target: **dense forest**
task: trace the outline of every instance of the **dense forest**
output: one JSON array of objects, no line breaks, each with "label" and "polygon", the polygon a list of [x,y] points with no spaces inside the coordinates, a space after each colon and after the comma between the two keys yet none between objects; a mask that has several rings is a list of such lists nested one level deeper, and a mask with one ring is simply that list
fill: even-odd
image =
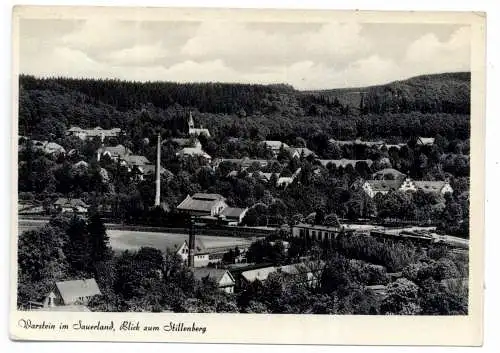
[{"label": "dense forest", "polygon": [[408,113],[414,111],[418,111],[422,113],[445,113],[470,114],[470,72],[460,72],[418,76],[406,80],[398,81],[383,85],[360,88],[339,89],[320,91],[307,91],[304,95],[313,95],[327,102],[348,105],[353,108],[358,108],[360,114],[401,113]]},{"label": "dense forest", "polygon": [[466,139],[469,135],[470,73],[457,73],[438,75],[424,76],[383,86],[375,86],[366,89],[357,103],[345,98],[345,91],[336,91],[302,92],[285,85],[252,85],[246,84],[196,83],[182,84],[163,82],[150,82],[144,83],[113,80],[70,79],[64,78],[39,79],[31,76],[20,76],[19,134],[24,135],[40,135],[61,138],[66,128],[71,125],[86,127],[100,126],[104,128],[117,127],[128,130],[139,122],[138,117],[144,109],[151,111],[155,128],[173,135],[181,135],[188,110],[192,110],[201,125],[208,126],[218,137],[235,135],[247,137],[288,140],[297,136],[313,136],[323,133],[335,139],[364,138],[377,138],[406,139],[412,136],[442,135],[449,139]]}]

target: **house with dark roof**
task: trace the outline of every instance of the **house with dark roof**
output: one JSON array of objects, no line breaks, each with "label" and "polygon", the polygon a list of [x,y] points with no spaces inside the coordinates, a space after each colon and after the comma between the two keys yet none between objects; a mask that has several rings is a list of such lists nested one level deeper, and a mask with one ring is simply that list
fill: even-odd
[{"label": "house with dark roof", "polygon": [[188,195],[177,207],[178,211],[194,216],[216,216],[220,215],[223,210],[228,206],[225,201],[224,197],[218,194],[213,194],[197,193],[192,196]]},{"label": "house with dark roof", "polygon": [[122,159],[122,160],[127,166],[131,167],[135,166],[140,167],[150,164],[150,162],[147,158],[147,157],[140,155],[125,155]]},{"label": "house with dark roof", "polygon": [[209,268],[192,268],[193,275],[195,279],[202,282],[208,280],[213,280],[217,285],[219,289],[227,293],[234,293],[235,280],[229,271],[225,269]]},{"label": "house with dark roof", "polygon": [[101,295],[101,292],[94,278],[84,279],[64,281],[56,282],[51,291],[46,295],[41,304],[43,308],[50,308],[58,306],[85,305],[96,295]]},{"label": "house with dark roof", "polygon": [[85,202],[78,198],[58,198],[53,205],[56,211],[63,213],[73,213],[86,214],[88,211],[89,205],[85,203]]},{"label": "house with dark roof", "polygon": [[[138,168],[144,177],[145,176],[155,175],[156,171],[156,166],[152,164],[148,164],[142,166]],[[169,181],[174,176],[172,172],[168,170],[161,166],[160,167],[160,175],[167,178]]]}]

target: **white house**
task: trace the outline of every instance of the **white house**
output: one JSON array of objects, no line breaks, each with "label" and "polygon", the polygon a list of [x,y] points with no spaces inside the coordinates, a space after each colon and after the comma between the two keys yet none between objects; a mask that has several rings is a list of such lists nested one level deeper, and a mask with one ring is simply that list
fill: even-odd
[{"label": "white house", "polygon": [[[204,245],[200,240],[196,239],[195,243],[194,256],[194,262],[193,267],[206,267],[210,263],[209,254]],[[183,262],[187,263],[189,255],[189,246],[187,241],[185,241],[176,249],[176,254],[180,256]]]}]

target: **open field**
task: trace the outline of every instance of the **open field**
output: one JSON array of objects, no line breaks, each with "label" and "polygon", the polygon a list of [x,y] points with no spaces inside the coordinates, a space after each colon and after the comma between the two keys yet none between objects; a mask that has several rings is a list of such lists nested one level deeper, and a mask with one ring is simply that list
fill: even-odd
[{"label": "open field", "polygon": [[[145,231],[108,229],[107,233],[110,239],[110,245],[116,251],[133,250],[137,250],[141,247],[146,246],[153,247],[163,251],[169,248],[173,250],[185,240],[188,240],[188,234]],[[207,247],[237,246],[248,245],[253,241],[248,238],[217,236],[197,235],[197,239],[201,240]],[[18,225],[19,232],[36,229],[46,224],[47,220],[19,220]]]},{"label": "open field", "polygon": [[[153,247],[163,251],[169,248],[173,250],[184,242],[188,240],[188,234],[182,234],[163,233],[153,232],[146,232],[119,230],[108,230],[107,232],[110,239],[110,245],[115,251],[132,250],[136,250],[144,246]],[[248,245],[252,242],[248,239],[234,237],[210,236],[198,235],[197,239],[201,240],[207,247],[232,246],[234,247],[244,245]]]}]

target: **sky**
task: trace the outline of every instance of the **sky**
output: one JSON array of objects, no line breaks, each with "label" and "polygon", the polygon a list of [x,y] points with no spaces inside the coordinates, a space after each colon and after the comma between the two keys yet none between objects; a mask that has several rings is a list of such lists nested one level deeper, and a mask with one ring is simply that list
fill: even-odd
[{"label": "sky", "polygon": [[20,24],[19,49],[19,68],[21,73],[44,77],[56,76],[98,78],[114,78],[138,81],[204,82],[285,83],[302,90],[356,87],[380,84],[424,74],[470,70],[470,27],[448,24],[404,24],[341,22],[321,23],[246,23],[226,21],[192,22],[152,21],[43,20],[23,19]]}]

